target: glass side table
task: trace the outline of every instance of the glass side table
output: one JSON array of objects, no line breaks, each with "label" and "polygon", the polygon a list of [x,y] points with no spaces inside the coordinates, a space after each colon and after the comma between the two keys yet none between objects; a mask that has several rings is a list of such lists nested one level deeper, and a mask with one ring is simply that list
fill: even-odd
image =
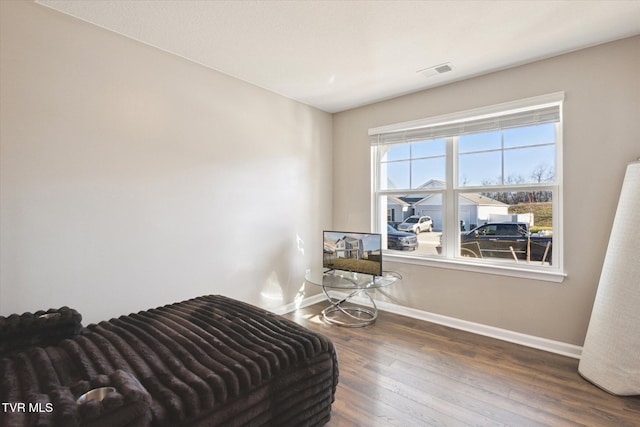
[{"label": "glass side table", "polygon": [[[374,299],[367,291],[389,286],[402,279],[400,273],[385,271],[382,276],[370,276],[372,275],[335,270],[327,271],[322,270],[318,271],[307,270],[304,277],[308,282],[321,287],[323,292],[330,304],[321,313],[325,321],[341,326],[350,327],[363,327],[373,324],[378,316],[378,309]],[[367,307],[355,304],[350,300],[361,295],[369,299],[371,306]],[[340,297],[331,296],[332,293],[340,292]]]}]

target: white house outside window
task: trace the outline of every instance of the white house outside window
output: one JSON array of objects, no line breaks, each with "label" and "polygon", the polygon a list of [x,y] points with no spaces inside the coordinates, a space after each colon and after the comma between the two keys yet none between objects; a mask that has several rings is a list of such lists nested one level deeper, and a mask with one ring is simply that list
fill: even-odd
[{"label": "white house outside window", "polygon": [[394,260],[476,270],[489,270],[504,274],[528,277],[532,276],[559,281],[562,276],[562,177],[561,173],[562,133],[562,92],[464,112],[382,127],[368,130],[372,144],[373,174],[373,213],[374,229],[386,236],[387,249],[385,255]]}]

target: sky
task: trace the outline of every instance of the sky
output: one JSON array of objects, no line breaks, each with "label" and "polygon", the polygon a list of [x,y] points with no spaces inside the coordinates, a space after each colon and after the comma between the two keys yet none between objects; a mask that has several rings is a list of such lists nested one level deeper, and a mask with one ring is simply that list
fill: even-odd
[{"label": "sky", "polygon": [[[475,186],[484,185],[488,182],[499,184],[500,177],[524,179],[521,183],[537,183],[531,176],[536,169],[543,167],[550,174],[555,170],[555,124],[551,123],[502,130],[462,135],[458,140],[458,182],[460,186]],[[446,142],[444,138],[393,145],[389,146],[386,153],[383,157],[382,174],[387,174],[390,185],[387,189],[401,189],[416,188],[430,180],[446,181]]]}]

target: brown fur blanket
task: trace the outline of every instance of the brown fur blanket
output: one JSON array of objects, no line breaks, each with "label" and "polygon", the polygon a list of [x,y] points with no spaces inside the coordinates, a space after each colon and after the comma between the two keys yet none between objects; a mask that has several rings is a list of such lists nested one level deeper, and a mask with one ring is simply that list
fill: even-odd
[{"label": "brown fur blanket", "polygon": [[[50,317],[41,312],[0,318],[0,426],[20,427],[25,426],[227,426],[256,425],[291,426],[322,425],[328,421],[338,379],[338,365],[334,346],[328,339],[268,311],[222,296],[205,296],[81,327],[79,314],[71,309],[49,310]],[[77,401],[82,394],[99,387],[112,387],[116,390],[101,400]]]}]

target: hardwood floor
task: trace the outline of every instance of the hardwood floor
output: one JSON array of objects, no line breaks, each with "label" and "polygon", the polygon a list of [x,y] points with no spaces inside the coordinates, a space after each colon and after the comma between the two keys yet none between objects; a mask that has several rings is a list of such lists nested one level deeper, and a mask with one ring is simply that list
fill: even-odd
[{"label": "hardwood floor", "polygon": [[318,314],[326,304],[320,303],[285,316],[332,339],[337,348],[340,367],[340,380],[328,427],[345,426],[598,426],[640,426],[640,397],[620,397],[611,395],[583,379],[577,372],[578,360],[382,311],[375,325],[362,328],[345,328],[324,323]]}]

